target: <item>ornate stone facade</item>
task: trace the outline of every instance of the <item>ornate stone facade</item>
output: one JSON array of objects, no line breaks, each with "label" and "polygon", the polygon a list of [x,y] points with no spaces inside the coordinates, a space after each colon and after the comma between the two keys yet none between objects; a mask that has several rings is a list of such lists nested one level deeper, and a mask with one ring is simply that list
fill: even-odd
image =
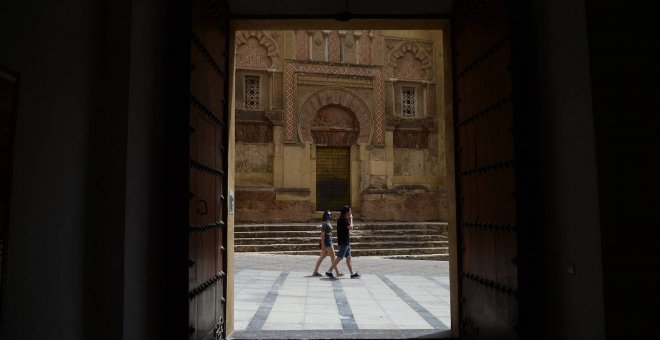
[{"label": "ornate stone facade", "polygon": [[292,31],[240,31],[236,37],[236,187],[237,193],[236,222],[306,221],[317,219],[317,193],[316,147],[339,147],[349,151],[350,177],[343,179],[350,182],[350,203],[356,215],[367,220],[415,221],[446,220],[446,174],[441,168],[445,166],[441,127],[446,114],[437,99],[442,97],[443,65],[436,65],[434,46],[441,46],[440,35],[428,31],[312,30]]}]

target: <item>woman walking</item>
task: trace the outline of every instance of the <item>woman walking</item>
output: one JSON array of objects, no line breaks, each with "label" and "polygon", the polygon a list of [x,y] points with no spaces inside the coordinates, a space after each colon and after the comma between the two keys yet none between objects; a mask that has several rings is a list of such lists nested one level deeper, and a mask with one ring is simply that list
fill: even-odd
[{"label": "woman walking", "polygon": [[341,215],[337,222],[337,228],[338,250],[336,259],[333,259],[333,263],[329,269],[325,274],[328,278],[333,278],[332,270],[337,270],[338,263],[344,258],[346,258],[346,264],[353,279],[362,277],[358,273],[353,271],[351,256],[350,237],[350,231],[354,229],[353,221],[352,210],[349,206],[345,206],[340,209]]},{"label": "woman walking", "polygon": [[[329,221],[332,220],[332,213],[327,209],[322,216],[322,222],[320,238],[319,245],[320,249],[320,253],[312,276],[323,276],[317,272],[320,266],[325,257],[329,255],[333,264],[335,259],[334,249],[332,241],[332,231],[333,229]],[[337,276],[343,276],[343,273],[339,272],[339,271],[336,267],[335,270]]]}]

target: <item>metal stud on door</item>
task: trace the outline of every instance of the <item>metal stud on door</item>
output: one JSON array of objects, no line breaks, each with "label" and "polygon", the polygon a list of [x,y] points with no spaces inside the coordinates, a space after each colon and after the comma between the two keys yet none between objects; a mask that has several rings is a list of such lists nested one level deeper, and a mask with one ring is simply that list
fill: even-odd
[{"label": "metal stud on door", "polygon": [[515,194],[515,170],[512,127],[513,119],[513,104],[511,98],[510,47],[510,20],[506,0],[461,0],[454,3],[452,29],[454,58],[453,77],[454,87],[457,182],[459,261],[459,276],[461,335],[465,339],[488,338],[514,339],[518,337],[516,326],[518,322],[518,272],[516,264],[518,231],[516,215],[517,207]]},{"label": "metal stud on door", "polygon": [[226,84],[228,39],[228,21],[226,1],[193,0],[192,5],[191,32],[190,117],[190,197],[189,220],[189,339],[225,338],[226,293],[227,289],[226,274],[226,249],[227,231],[226,227],[227,207],[225,200],[227,184],[227,139],[228,117]]}]

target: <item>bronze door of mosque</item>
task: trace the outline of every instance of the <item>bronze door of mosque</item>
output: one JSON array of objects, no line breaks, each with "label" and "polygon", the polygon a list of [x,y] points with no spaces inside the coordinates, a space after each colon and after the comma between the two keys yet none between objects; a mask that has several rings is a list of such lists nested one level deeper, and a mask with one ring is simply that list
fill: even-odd
[{"label": "bronze door of mosque", "polygon": [[511,25],[507,0],[466,0],[454,2],[452,31],[453,35],[455,114],[455,122],[458,222],[460,321],[461,338],[468,339],[484,338],[507,339],[517,339],[519,318],[517,248],[518,234],[515,178],[512,89],[511,58]]},{"label": "bronze door of mosque", "polygon": [[190,113],[190,166],[189,175],[190,181],[189,210],[189,339],[210,339],[225,338],[225,323],[227,290],[226,269],[227,216],[226,191],[227,186],[228,140],[227,70],[228,66],[228,13],[226,1],[193,0],[192,5],[191,36]]},{"label": "bronze door of mosque", "polygon": [[334,211],[339,210],[342,206],[350,204],[350,149],[343,147],[316,147],[316,194],[317,210],[322,210],[329,209]]}]

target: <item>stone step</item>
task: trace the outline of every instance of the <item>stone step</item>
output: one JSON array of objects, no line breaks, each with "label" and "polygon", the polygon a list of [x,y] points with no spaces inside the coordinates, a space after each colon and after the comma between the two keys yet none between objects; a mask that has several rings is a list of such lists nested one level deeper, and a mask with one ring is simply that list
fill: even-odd
[{"label": "stone step", "polygon": [[[359,220],[354,223],[358,227],[351,232],[352,255],[359,256],[373,256],[394,257],[409,259],[423,259],[446,260],[448,256],[448,232],[447,223],[439,222],[389,222],[363,223]],[[250,252],[280,254],[292,254],[319,255],[318,243],[320,230],[320,222],[309,223],[248,224],[240,224],[235,226],[234,235],[234,251],[239,252]],[[336,229],[333,233],[333,241],[337,250]],[[335,228],[337,223],[332,223]]]},{"label": "stone step", "polygon": [[[370,230],[435,230],[443,232],[447,231],[447,223],[438,222],[402,223],[389,222],[379,223],[356,223],[354,224],[358,227],[356,231],[363,230],[365,231]],[[275,231],[318,231],[319,229],[320,223],[292,223],[290,224],[238,224],[234,226],[234,232],[240,232]],[[333,227],[336,227],[336,223],[333,223]]]},{"label": "stone step", "polygon": [[[388,242],[392,244],[403,241],[415,241],[419,242],[424,241],[446,241],[447,238],[441,235],[430,235],[424,234],[422,235],[406,235],[402,236],[394,235],[351,235],[351,243],[379,243]],[[258,245],[282,243],[283,237],[270,235],[267,237],[235,237],[234,242],[235,245]],[[300,235],[286,237],[286,244],[315,244],[319,239],[318,233],[314,233],[313,235],[299,236]],[[336,237],[333,237],[333,242],[336,243]]]},{"label": "stone step", "polygon": [[[351,247],[351,252],[353,257],[364,256],[380,256],[384,257],[410,255],[412,249],[408,248],[395,248],[373,249],[361,249],[353,248],[353,244]],[[414,250],[415,254],[410,256],[432,255],[442,260],[448,260],[448,254],[445,258],[443,255],[448,253],[448,247],[435,247],[431,248],[418,248]],[[261,253],[295,255],[318,255],[319,253],[318,248],[316,251],[306,250],[300,250],[296,251],[292,250],[273,252],[259,252]]]},{"label": "stone step", "polygon": [[417,255],[401,255],[387,256],[383,256],[383,258],[390,259],[413,260],[425,260],[444,261],[448,261],[449,259],[449,254],[421,254]]},{"label": "stone step", "polygon": [[[410,249],[446,247],[448,246],[448,241],[422,241],[418,242],[414,241],[405,241],[403,242],[369,242],[365,243],[355,242],[351,242],[351,248],[363,250],[372,249],[385,249],[394,246],[397,248],[407,248],[410,254]],[[303,250],[318,251],[318,243],[286,244],[256,244],[234,245],[234,252],[261,252],[284,251],[298,251]],[[335,249],[339,249],[338,248],[335,244]]]},{"label": "stone step", "polygon": [[[284,238],[295,237],[303,237],[314,236],[318,238],[320,231],[317,227],[313,230],[291,231],[234,231],[234,239],[243,238],[268,237],[280,237]],[[351,237],[362,235],[381,235],[385,236],[404,235],[427,235],[446,236],[447,233],[431,229],[404,229],[382,230],[358,230],[360,229],[351,231]],[[333,237],[336,237],[336,231],[333,232]]]}]

